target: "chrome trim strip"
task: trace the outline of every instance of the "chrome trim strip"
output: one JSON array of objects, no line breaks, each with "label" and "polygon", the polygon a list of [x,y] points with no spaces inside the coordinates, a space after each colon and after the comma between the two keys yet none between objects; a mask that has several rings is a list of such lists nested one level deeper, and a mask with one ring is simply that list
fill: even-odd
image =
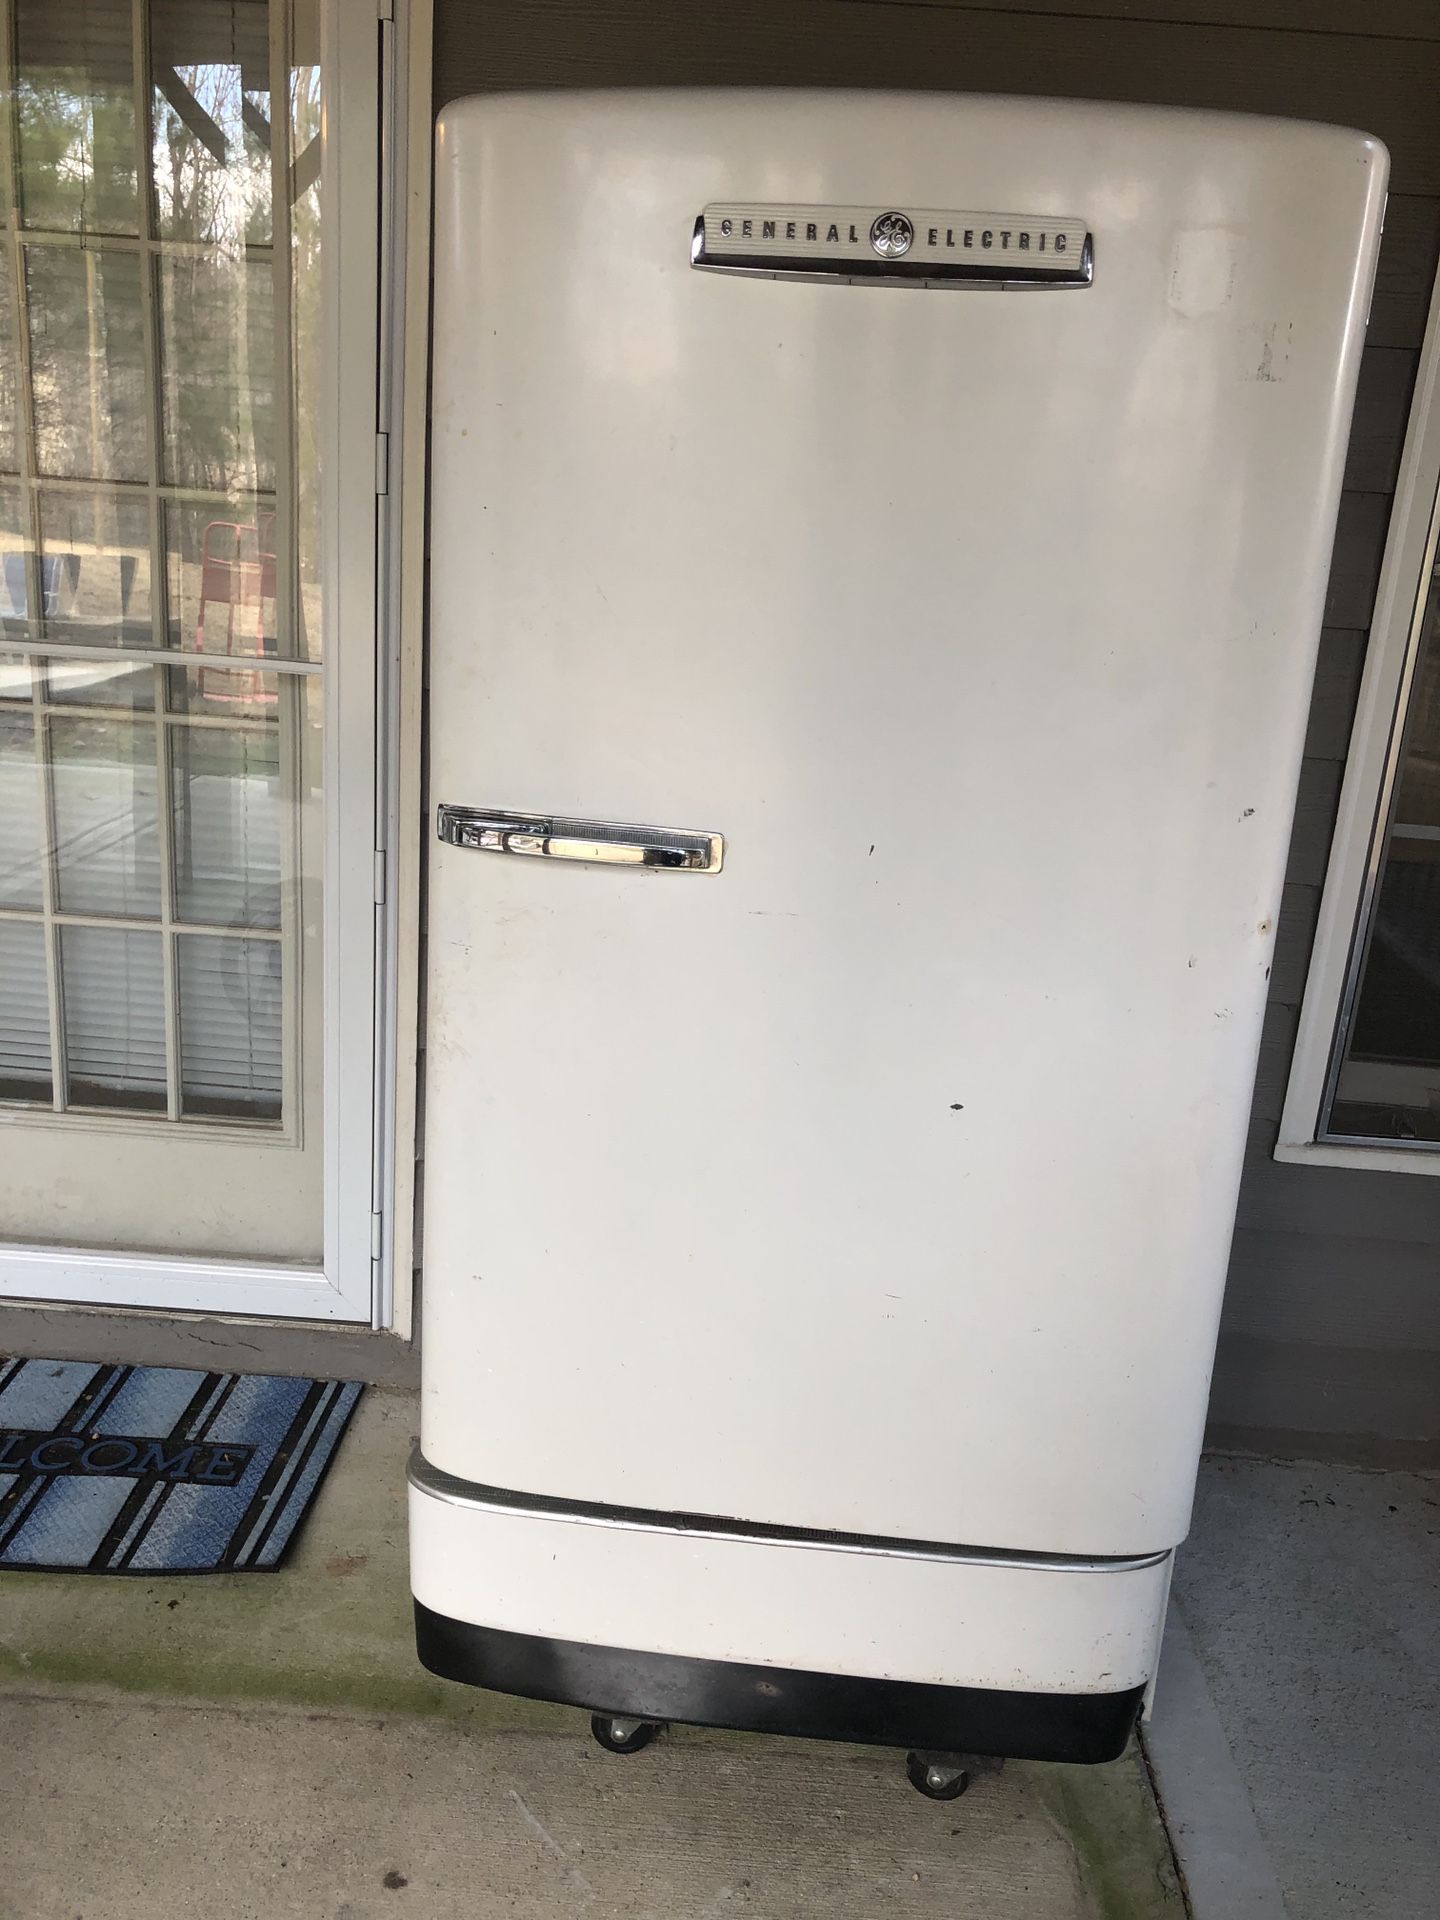
[{"label": "chrome trim strip", "polygon": [[939,265],[921,260],[840,258],[830,263],[815,258],[791,259],[773,255],[727,255],[721,260],[706,252],[704,213],[696,218],[692,239],[690,262],[695,270],[735,276],[821,284],[884,285],[953,290],[1002,291],[1070,290],[1091,286],[1094,274],[1093,234],[1087,232],[1078,264],[1060,269],[1023,269],[975,264]]},{"label": "chrome trim strip", "polygon": [[1081,1556],[946,1545],[942,1543],[811,1530],[691,1514],[667,1514],[547,1496],[522,1494],[466,1481],[433,1466],[415,1446],[407,1466],[408,1483],[418,1491],[447,1504],[514,1517],[564,1521],[630,1532],[659,1533],[681,1538],[770,1545],[915,1560],[1059,1572],[1120,1573],[1147,1569],[1169,1560],[1172,1548],[1135,1556]]}]

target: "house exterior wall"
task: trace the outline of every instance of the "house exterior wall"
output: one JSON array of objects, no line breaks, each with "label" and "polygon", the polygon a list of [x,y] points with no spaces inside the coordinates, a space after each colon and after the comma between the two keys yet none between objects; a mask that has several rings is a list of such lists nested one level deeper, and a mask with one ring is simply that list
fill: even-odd
[{"label": "house exterior wall", "polygon": [[687,84],[832,85],[1047,94],[1274,113],[1354,125],[1383,138],[1392,153],[1391,196],[1348,462],[1211,1404],[1212,1440],[1365,1459],[1440,1460],[1440,1178],[1278,1164],[1272,1159],[1418,355],[1440,241],[1440,12],[1427,0],[1161,0],[1126,0],[1125,19],[1108,0],[913,0],[497,0],[435,0],[435,106],[468,92],[526,87]]}]

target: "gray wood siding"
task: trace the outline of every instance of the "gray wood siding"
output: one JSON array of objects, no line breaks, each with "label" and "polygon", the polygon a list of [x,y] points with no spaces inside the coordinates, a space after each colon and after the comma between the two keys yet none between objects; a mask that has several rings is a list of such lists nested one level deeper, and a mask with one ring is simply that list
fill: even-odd
[{"label": "gray wood siding", "polygon": [[1372,1457],[1387,1447],[1408,1458],[1440,1457],[1440,1178],[1277,1166],[1272,1158],[1416,365],[1440,244],[1440,3],[1430,0],[1142,0],[663,0],[435,0],[436,106],[467,92],[527,87],[680,84],[848,85],[1047,94],[1265,112],[1356,125],[1383,138],[1392,152],[1391,194],[1345,483],[1267,1015],[1212,1402],[1214,1437]]}]

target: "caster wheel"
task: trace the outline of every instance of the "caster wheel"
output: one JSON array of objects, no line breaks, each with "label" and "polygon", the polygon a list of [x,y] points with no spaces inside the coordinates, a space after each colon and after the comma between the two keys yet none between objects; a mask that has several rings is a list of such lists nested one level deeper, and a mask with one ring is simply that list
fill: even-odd
[{"label": "caster wheel", "polygon": [[658,1723],[621,1716],[597,1714],[591,1716],[591,1731],[596,1742],[608,1752],[621,1755],[635,1754],[648,1746],[660,1728]]},{"label": "caster wheel", "polygon": [[931,1800],[948,1801],[960,1797],[970,1784],[970,1772],[955,1756],[911,1750],[906,1757],[906,1771],[909,1782],[920,1793]]}]

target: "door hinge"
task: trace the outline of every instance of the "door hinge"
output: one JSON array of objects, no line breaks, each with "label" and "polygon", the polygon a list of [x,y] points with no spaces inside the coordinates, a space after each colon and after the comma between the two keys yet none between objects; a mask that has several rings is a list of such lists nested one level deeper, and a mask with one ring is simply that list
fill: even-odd
[{"label": "door hinge", "polygon": [[378,18],[383,21],[393,21],[395,17],[395,7],[394,0],[378,0]]},{"label": "door hinge", "polygon": [[379,1212],[372,1212],[371,1220],[370,1257],[373,1262],[378,1262],[382,1259],[383,1243],[383,1214]]},{"label": "door hinge", "polygon": [[374,904],[384,904],[386,900],[387,882],[387,857],[384,849],[376,848],[374,852],[373,883]]},{"label": "door hinge", "polygon": [[381,431],[376,436],[375,488],[377,495],[383,497],[388,495],[389,455],[389,433]]}]

